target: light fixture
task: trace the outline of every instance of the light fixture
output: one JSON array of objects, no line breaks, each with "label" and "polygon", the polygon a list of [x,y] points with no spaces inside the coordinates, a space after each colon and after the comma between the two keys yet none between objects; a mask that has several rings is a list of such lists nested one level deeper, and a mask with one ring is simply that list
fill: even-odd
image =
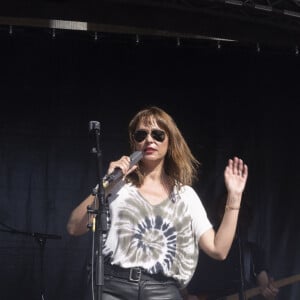
[{"label": "light fixture", "polygon": [[140,38],[138,34],[136,34],[136,42],[135,40],[136,44],[137,46],[140,42]]},{"label": "light fixture", "polygon": [[268,12],[272,12],[273,10],[272,6],[268,6],[259,4],[255,4],[254,7],[254,8],[259,10]]},{"label": "light fixture", "polygon": [[261,50],[260,45],[258,42],[256,45],[256,49],[257,53],[260,53]]},{"label": "light fixture", "polygon": [[54,27],[52,30],[52,38],[55,39],[56,37],[56,32]]},{"label": "light fixture", "polygon": [[243,6],[243,2],[238,0],[225,0],[225,3],[228,4],[239,6]]},{"label": "light fixture", "polygon": [[283,14],[288,16],[300,18],[300,13],[293,11],[287,10],[283,10]]}]

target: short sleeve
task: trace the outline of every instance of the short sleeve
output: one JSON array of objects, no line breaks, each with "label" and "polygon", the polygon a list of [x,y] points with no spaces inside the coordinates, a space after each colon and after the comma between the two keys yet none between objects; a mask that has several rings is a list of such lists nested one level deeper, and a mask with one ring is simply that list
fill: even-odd
[{"label": "short sleeve", "polygon": [[200,198],[192,187],[188,187],[187,191],[188,197],[188,203],[191,217],[192,221],[192,225],[195,236],[198,242],[202,234],[211,228],[212,228],[212,224],[208,218],[207,213]]}]

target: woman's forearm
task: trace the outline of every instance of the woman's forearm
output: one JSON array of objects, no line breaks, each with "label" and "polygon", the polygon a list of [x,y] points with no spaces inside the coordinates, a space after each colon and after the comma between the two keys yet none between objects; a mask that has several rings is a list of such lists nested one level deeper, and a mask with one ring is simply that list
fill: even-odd
[{"label": "woman's forearm", "polygon": [[89,216],[87,212],[87,207],[93,204],[95,200],[95,196],[91,194],[74,209],[71,214],[68,221],[67,226],[67,230],[70,235],[72,235],[76,236],[81,235],[87,232],[88,230],[87,224],[90,223],[91,219],[89,219]]}]

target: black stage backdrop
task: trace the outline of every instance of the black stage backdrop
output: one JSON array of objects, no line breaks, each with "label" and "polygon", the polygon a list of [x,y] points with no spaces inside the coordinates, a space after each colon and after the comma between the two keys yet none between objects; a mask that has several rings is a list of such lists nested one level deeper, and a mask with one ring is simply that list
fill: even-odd
[{"label": "black stage backdrop", "polygon": [[[135,45],[134,41],[115,40],[95,42],[92,37],[82,38],[75,35],[58,35],[53,40],[49,34],[37,34],[20,31],[12,34],[1,32],[0,65],[1,108],[0,113],[0,221],[1,225],[0,262],[0,300],[30,300],[41,299],[41,286],[45,287],[44,300],[82,300],[86,290],[87,273],[86,266],[91,257],[91,233],[81,237],[70,237],[65,230],[70,211],[90,193],[97,182],[98,169],[95,155],[90,153],[96,139],[88,130],[89,121],[96,120],[101,124],[100,142],[104,173],[109,161],[129,152],[127,140],[127,124],[138,109],[150,105],[159,105],[172,115],[181,129],[195,155],[202,163],[196,188],[210,215],[223,185],[223,170],[229,158],[239,154],[249,166],[250,172],[246,192],[255,209],[255,220],[250,235],[265,248],[274,278],[279,279],[300,273],[299,188],[299,111],[297,103],[299,96],[299,56],[271,51],[258,53],[250,49],[217,49],[209,47],[181,46],[154,42]],[[282,287],[279,299],[300,299],[299,282]],[[38,234],[55,235],[46,239]]]}]

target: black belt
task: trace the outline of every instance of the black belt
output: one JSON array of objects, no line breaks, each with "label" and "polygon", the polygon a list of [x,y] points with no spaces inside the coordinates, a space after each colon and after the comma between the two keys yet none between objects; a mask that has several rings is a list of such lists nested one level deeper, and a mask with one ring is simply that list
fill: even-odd
[{"label": "black belt", "polygon": [[108,275],[124,279],[135,282],[139,282],[141,280],[148,280],[153,281],[153,280],[161,282],[170,282],[175,283],[175,280],[160,273],[158,274],[153,274],[145,273],[147,272],[143,269],[139,267],[127,268],[123,268],[119,266],[115,265],[112,265],[108,263],[104,263],[104,271],[105,275]]}]

